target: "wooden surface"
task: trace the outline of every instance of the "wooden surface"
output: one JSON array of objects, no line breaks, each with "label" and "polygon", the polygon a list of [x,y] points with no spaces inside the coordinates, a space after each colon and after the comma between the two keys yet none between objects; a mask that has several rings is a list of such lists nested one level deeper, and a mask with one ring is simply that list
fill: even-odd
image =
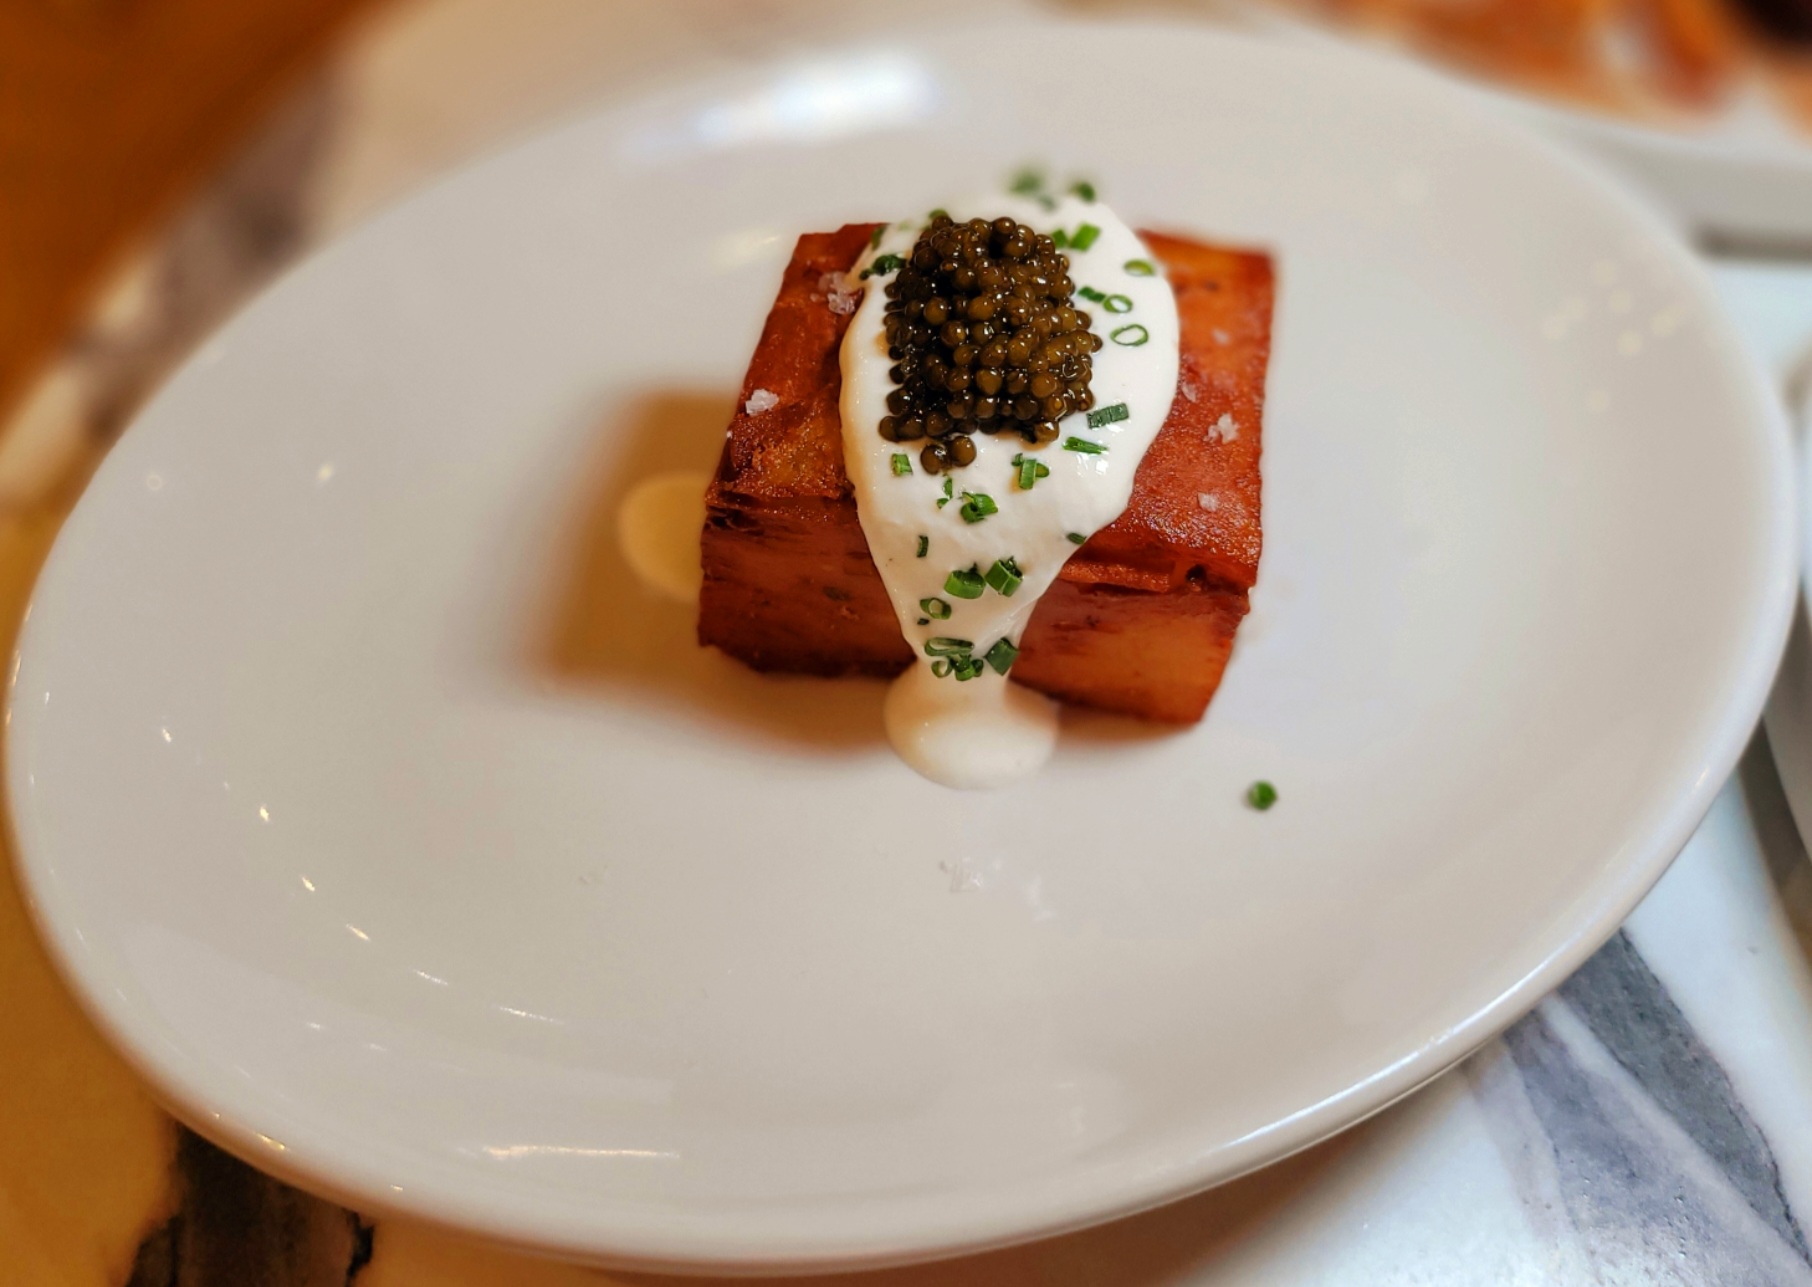
[{"label": "wooden surface", "polygon": [[30,373],[66,334],[112,254],[155,223],[313,62],[347,20],[380,0],[0,0],[0,414],[15,400]]}]

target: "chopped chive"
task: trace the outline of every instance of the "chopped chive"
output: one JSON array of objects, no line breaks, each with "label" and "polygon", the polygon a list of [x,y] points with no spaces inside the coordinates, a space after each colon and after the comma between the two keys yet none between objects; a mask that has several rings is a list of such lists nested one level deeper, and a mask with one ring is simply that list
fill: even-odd
[{"label": "chopped chive", "polygon": [[1076,294],[1093,302],[1101,302],[1107,298],[1104,293],[1091,286],[1084,285],[1077,288]]},{"label": "chopped chive", "polygon": [[1049,476],[1050,469],[1042,463],[1020,453],[1015,455],[1012,462],[1017,471],[1017,484],[1020,490],[1031,490],[1037,479]]},{"label": "chopped chive", "polygon": [[962,493],[964,500],[959,512],[964,521],[972,524],[977,523],[989,516],[998,513],[998,505],[989,494],[966,492]]},{"label": "chopped chive", "polygon": [[1136,258],[1126,261],[1123,267],[1126,272],[1131,275],[1148,277],[1156,275],[1156,268],[1150,261]]},{"label": "chopped chive", "polygon": [[865,280],[872,276],[883,276],[896,271],[905,265],[905,259],[897,254],[890,253],[877,256],[870,265],[859,274],[859,280]]},{"label": "chopped chive", "polygon": [[1100,428],[1106,425],[1127,420],[1130,414],[1127,404],[1122,402],[1090,411],[1087,416],[1088,427],[1092,429]]},{"label": "chopped chive", "polygon": [[983,656],[983,660],[1002,676],[1007,675],[1020,650],[1006,637],[1001,637]]},{"label": "chopped chive", "polygon": [[916,557],[921,559],[927,556],[929,545],[929,539],[927,535],[920,534],[917,539],[917,546]]},{"label": "chopped chive", "polygon": [[1011,597],[1023,582],[1023,574],[1012,557],[996,560],[984,577],[987,584],[1003,596]]},{"label": "chopped chive", "polygon": [[1072,436],[1067,438],[1063,444],[1064,450],[1085,454],[1096,455],[1105,453],[1108,449],[1104,445]]},{"label": "chopped chive", "polygon": [[1106,311],[1113,314],[1123,314],[1131,311],[1133,307],[1133,301],[1127,296],[1120,294],[1109,294],[1101,301]]},{"label": "chopped chive", "polygon": [[1086,543],[1088,538],[1085,534],[1071,532],[1066,534],[1068,540],[1075,545],[1080,546]]},{"label": "chopped chive", "polygon": [[934,659],[931,664],[932,674],[939,678],[952,676],[960,682],[975,678],[983,672],[983,660],[972,656],[972,641],[953,638],[939,637],[928,641],[925,645],[925,653]]},{"label": "chopped chive", "polygon": [[1088,223],[1083,223],[1069,239],[1070,246],[1079,251],[1087,251],[1099,236],[1101,230],[1095,225]]},{"label": "chopped chive", "polygon": [[1095,186],[1087,180],[1077,180],[1070,188],[1071,193],[1088,202],[1093,202],[1097,200],[1097,194]]},{"label": "chopped chive", "polygon": [[878,248],[886,230],[886,224],[876,225],[876,227],[871,234],[869,244],[871,249]]},{"label": "chopped chive", "polygon": [[954,480],[947,475],[943,482],[942,497],[936,501],[936,507],[941,510],[954,496]]},{"label": "chopped chive", "polygon": [[987,583],[977,567],[972,566],[966,570],[954,570],[948,575],[944,588],[945,593],[957,598],[966,599],[980,598]]},{"label": "chopped chive", "polygon": [[1067,233],[1060,228],[1052,232],[1051,236],[1056,249],[1064,249],[1068,247],[1069,243]]},{"label": "chopped chive", "polygon": [[927,617],[940,620],[948,619],[952,613],[952,606],[945,600],[935,597],[931,597],[920,600],[921,611],[925,613]]},{"label": "chopped chive", "polygon": [[1045,185],[1045,178],[1043,170],[1034,166],[1028,166],[1017,172],[1010,182],[1008,191],[1020,195],[1028,195],[1040,191]]},{"label": "chopped chive", "polygon": [[931,210],[928,214],[927,221],[934,221],[940,217],[946,218],[950,217],[947,211],[942,206]]},{"label": "chopped chive", "polygon": [[1057,202],[1055,198],[1045,193],[1040,193],[1033,198],[1041,207],[1047,211],[1054,211],[1057,207]]},{"label": "chopped chive", "polygon": [[906,453],[893,453],[891,459],[892,473],[896,476],[912,475],[913,471],[910,456]]},{"label": "chopped chive", "polygon": [[1260,811],[1268,810],[1277,802],[1278,796],[1276,788],[1269,781],[1259,780],[1252,784],[1246,794],[1246,801],[1251,808]]},{"label": "chopped chive", "polygon": [[1110,332],[1109,338],[1123,346],[1140,346],[1146,343],[1150,338],[1148,330],[1142,325],[1135,323],[1121,326]]}]

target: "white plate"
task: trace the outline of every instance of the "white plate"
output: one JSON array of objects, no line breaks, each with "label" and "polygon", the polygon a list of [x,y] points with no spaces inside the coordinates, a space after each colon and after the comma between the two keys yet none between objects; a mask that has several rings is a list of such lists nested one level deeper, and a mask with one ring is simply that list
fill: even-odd
[{"label": "white plate", "polygon": [[[1019,27],[863,46],[571,123],[461,174],[352,235],[279,285],[197,355],[119,444],[69,522],[38,587],[10,706],[9,778],[26,881],[50,943],[99,1019],[188,1121],[264,1166],[367,1208],[397,1208],[572,1256],[629,1264],[767,1269],[881,1263],[994,1244],[1128,1212],[1233,1176],[1361,1118],[1435,1074],[1522,1012],[1608,935],[1689,835],[1751,729],[1783,636],[1795,566],[1785,430],[1692,260],[1644,213],[1572,160],[1416,75],[1184,29]],[[1135,220],[1278,249],[1282,284],[1266,446],[1266,549],[1252,615],[1207,722],[1178,734],[1078,718],[1044,777],[1003,794],[955,795],[912,776],[881,743],[878,686],[760,679],[692,646],[690,614],[634,589],[610,540],[613,505],[640,475],[709,460],[794,232],[918,209],[1038,153],[1085,171]],[[1261,775],[1283,798],[1262,816],[1240,802]]]}]

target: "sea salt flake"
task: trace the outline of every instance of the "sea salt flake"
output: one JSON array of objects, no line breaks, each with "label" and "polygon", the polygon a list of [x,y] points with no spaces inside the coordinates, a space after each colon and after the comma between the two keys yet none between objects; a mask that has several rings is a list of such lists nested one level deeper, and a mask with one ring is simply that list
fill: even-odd
[{"label": "sea salt flake", "polygon": [[1200,391],[1193,382],[1185,380],[1179,385],[1179,390],[1186,399],[1192,403],[1198,402],[1200,397]]},{"label": "sea salt flake", "polygon": [[1205,436],[1205,442],[1235,442],[1239,435],[1238,425],[1229,413],[1223,413],[1217,422],[1210,428]]},{"label": "sea salt flake", "polygon": [[779,401],[778,395],[764,388],[756,388],[744,404],[745,412],[752,416],[762,414],[777,405]]},{"label": "sea salt flake", "polygon": [[1214,328],[1211,332],[1212,337],[1217,344],[1223,346],[1229,344],[1231,339],[1229,333],[1222,329],[1218,328]]},{"label": "sea salt flake", "polygon": [[1219,499],[1216,495],[1209,493],[1198,493],[1198,504],[1203,510],[1211,512],[1217,511],[1221,505]]},{"label": "sea salt flake", "polygon": [[860,289],[852,289],[848,276],[838,272],[826,272],[819,277],[818,288],[825,296],[827,304],[831,311],[839,315],[849,315],[855,311],[860,302]]}]

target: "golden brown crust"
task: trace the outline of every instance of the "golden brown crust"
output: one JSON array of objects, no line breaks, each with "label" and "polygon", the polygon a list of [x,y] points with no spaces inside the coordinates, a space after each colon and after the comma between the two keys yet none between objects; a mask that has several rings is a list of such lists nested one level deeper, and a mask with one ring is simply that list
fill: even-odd
[{"label": "golden brown crust", "polygon": [[[1176,292],[1181,326],[1180,386],[1169,415],[1139,470],[1128,509],[1073,556],[1029,623],[1012,677],[1059,698],[1151,719],[1182,722],[1199,719],[1219,681],[1256,575],[1261,546],[1259,461],[1274,282],[1268,257],[1147,232]],[[895,674],[913,660],[864,541],[842,458],[838,351],[849,317],[831,309],[828,277],[855,262],[876,224],[801,236],[748,370],[718,469],[709,491],[698,637],[759,669],[825,674]],[[746,404],[763,389],[778,399],[772,407],[751,415]]]},{"label": "golden brown crust", "polygon": [[[711,495],[713,504],[731,495],[792,500],[806,497],[853,502],[853,491],[844,468],[839,407],[841,384],[838,350],[851,316],[831,310],[825,278],[843,273],[857,259],[877,224],[848,225],[834,233],[806,234],[799,239],[747,371]],[[748,401],[760,389],[780,399],[773,408],[752,416],[747,410]]]},{"label": "golden brown crust", "polygon": [[1180,587],[1194,572],[1247,589],[1255,583],[1261,550],[1259,457],[1274,285],[1270,260],[1262,255],[1218,248],[1176,236],[1141,233],[1164,265],[1177,298],[1181,337],[1178,390],[1165,422],[1141,464],[1129,504],[1120,518],[1099,533],[1066,565],[1062,578],[1073,583],[1103,583],[1156,591]]}]

